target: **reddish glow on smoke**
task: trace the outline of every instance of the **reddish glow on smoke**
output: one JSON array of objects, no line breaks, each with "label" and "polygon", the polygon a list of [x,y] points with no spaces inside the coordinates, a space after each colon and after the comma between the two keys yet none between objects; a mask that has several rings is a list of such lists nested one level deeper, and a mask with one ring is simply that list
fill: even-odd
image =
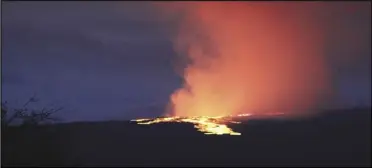
[{"label": "reddish glow on smoke", "polygon": [[241,113],[259,113],[272,110],[284,112],[288,114],[302,114],[316,105],[322,99],[327,98],[331,91],[327,67],[325,63],[325,45],[328,28],[326,23],[329,18],[324,15],[327,4],[316,2],[174,2],[172,3],[157,3],[166,18],[175,20],[178,24],[177,30],[174,34],[173,40],[175,49],[178,53],[181,64],[177,64],[176,70],[182,73],[184,81],[183,87],[174,92],[171,96],[170,109],[169,113],[178,116],[223,116]]}]

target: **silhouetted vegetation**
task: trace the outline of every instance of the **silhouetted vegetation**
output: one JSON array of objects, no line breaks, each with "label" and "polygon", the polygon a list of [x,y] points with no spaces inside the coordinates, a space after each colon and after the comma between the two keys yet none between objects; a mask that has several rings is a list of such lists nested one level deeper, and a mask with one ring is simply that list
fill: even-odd
[{"label": "silhouetted vegetation", "polygon": [[34,96],[30,98],[23,104],[23,106],[16,108],[10,108],[8,107],[8,103],[6,101],[1,103],[1,122],[3,127],[6,127],[12,124],[17,120],[20,120],[20,124],[23,126],[32,126],[49,123],[51,122],[58,121],[58,118],[53,115],[64,108],[60,107],[44,107],[40,109],[37,109],[29,108],[28,104],[39,102],[39,99],[38,99]]},{"label": "silhouetted vegetation", "polygon": [[31,96],[22,106],[13,108],[9,107],[6,101],[1,103],[1,120],[2,128],[1,133],[2,153],[2,157],[5,161],[5,165],[3,161],[1,166],[8,165],[18,166],[27,165],[42,165],[59,162],[59,144],[53,143],[57,141],[53,140],[54,134],[53,130],[44,128],[51,128],[49,124],[59,120],[55,114],[64,108],[58,107],[44,107],[40,108],[31,107],[31,104],[39,102],[36,96]]}]

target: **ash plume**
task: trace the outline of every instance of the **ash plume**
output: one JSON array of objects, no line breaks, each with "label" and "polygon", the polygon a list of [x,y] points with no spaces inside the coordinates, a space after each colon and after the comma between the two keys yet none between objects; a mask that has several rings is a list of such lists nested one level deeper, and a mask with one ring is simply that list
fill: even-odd
[{"label": "ash plume", "polygon": [[[165,20],[176,22],[177,27],[172,27],[173,34],[172,38],[175,50],[178,54],[176,69],[184,79],[184,85],[170,96],[170,108],[168,114],[180,116],[216,116],[236,114],[244,112],[255,113],[263,113],[267,111],[280,111],[292,115],[303,115],[315,108],[324,100],[332,96],[332,83],[330,76],[326,47],[329,42],[331,17],[327,10],[331,4],[314,2],[175,2],[171,3],[157,3],[162,15]],[[356,47],[349,49],[354,51]]]}]

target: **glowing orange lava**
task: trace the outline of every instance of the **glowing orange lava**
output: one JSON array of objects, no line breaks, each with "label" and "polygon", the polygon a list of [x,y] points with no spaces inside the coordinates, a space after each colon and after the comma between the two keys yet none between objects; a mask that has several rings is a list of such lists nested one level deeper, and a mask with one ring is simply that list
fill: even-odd
[{"label": "glowing orange lava", "polygon": [[160,123],[165,122],[186,123],[192,123],[197,130],[207,135],[222,135],[226,134],[231,135],[241,135],[241,133],[233,131],[233,130],[226,125],[229,123],[239,124],[241,122],[239,122],[232,120],[236,117],[243,117],[250,116],[250,114],[239,114],[241,115],[233,116],[226,116],[210,117],[206,116],[186,117],[167,117],[163,118],[145,119],[141,119],[131,120],[136,122],[139,124],[146,125]]}]

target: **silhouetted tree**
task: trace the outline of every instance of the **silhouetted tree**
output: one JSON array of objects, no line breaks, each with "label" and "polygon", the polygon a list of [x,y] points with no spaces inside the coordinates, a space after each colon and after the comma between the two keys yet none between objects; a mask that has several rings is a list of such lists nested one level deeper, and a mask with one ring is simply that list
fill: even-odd
[{"label": "silhouetted tree", "polygon": [[42,124],[49,121],[58,121],[59,119],[54,116],[53,115],[57,112],[62,110],[63,108],[62,107],[54,108],[49,108],[45,107],[41,109],[29,109],[28,106],[30,103],[34,103],[40,101],[34,96],[32,96],[22,107],[18,108],[10,109],[7,105],[6,101],[1,103],[1,118],[2,126],[8,126],[13,123],[16,119],[20,119],[21,121],[21,125],[37,125]]},{"label": "silhouetted tree", "polygon": [[8,109],[7,111],[6,103],[8,102],[4,101],[6,102],[2,102],[1,105],[1,122],[2,126],[6,125],[6,120]]}]

